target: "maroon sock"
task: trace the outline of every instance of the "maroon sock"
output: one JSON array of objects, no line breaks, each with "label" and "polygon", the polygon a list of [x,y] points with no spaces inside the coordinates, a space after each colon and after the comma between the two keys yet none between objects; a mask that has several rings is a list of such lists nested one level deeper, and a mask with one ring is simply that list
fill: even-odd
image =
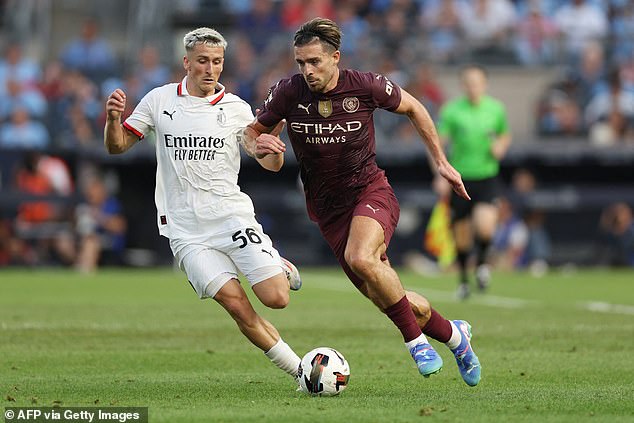
[{"label": "maroon sock", "polygon": [[420,336],[422,332],[418,325],[414,314],[406,297],[404,296],[401,300],[384,310],[385,314],[389,317],[402,333],[405,342],[408,342]]},{"label": "maroon sock", "polygon": [[440,342],[444,343],[448,342],[451,337],[452,333],[452,327],[450,321],[441,316],[435,309],[431,308],[431,317],[422,329],[422,332],[426,335]]}]

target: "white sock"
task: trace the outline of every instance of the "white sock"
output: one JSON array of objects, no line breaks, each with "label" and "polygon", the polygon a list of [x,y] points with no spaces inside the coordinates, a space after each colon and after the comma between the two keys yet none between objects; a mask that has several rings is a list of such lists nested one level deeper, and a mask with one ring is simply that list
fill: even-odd
[{"label": "white sock", "polygon": [[421,335],[414,339],[408,342],[404,342],[409,352],[414,346],[415,346],[420,343],[429,343],[428,339],[426,338],[424,334],[421,333]]},{"label": "white sock", "polygon": [[280,338],[276,344],[268,350],[265,354],[276,366],[292,376],[296,376],[301,360],[293,350]]},{"label": "white sock", "polygon": [[462,339],[462,335],[458,328],[457,327],[453,322],[450,322],[452,329],[452,334],[450,338],[445,344],[446,345],[452,350],[457,348],[460,344]]}]

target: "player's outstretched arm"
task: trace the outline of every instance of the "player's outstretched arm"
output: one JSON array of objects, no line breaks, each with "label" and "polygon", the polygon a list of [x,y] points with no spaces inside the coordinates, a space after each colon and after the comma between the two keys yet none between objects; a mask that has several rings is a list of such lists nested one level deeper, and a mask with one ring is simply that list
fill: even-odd
[{"label": "player's outstretched arm", "polygon": [[125,152],[130,148],[138,141],[139,137],[123,127],[121,123],[121,115],[125,109],[126,101],[126,96],[122,89],[115,89],[108,98],[106,104],[106,122],[104,130],[104,144],[109,154],[119,154]]},{"label": "player's outstretched arm", "polygon": [[253,123],[249,124],[242,134],[243,139],[242,144],[248,154],[255,158],[261,166],[268,170],[276,172],[280,170],[284,162],[284,153],[286,149],[284,142],[278,137],[283,129],[285,123],[284,119],[275,126],[269,129],[263,125],[256,119]]},{"label": "player's outstretched arm", "polygon": [[409,93],[401,88],[401,103],[395,111],[397,113],[406,115],[410,120],[423,140],[431,157],[431,161],[434,163],[439,174],[447,180],[457,194],[470,201],[470,199],[459,172],[449,163],[443,150],[441,142],[432,119],[425,107]]}]

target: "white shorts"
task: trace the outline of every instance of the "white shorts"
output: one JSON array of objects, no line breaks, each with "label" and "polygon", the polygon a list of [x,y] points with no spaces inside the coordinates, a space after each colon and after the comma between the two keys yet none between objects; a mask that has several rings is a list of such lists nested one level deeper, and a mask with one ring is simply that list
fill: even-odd
[{"label": "white shorts", "polygon": [[191,285],[201,299],[215,296],[225,283],[242,273],[252,286],[260,282],[283,272],[283,267],[279,253],[272,245],[272,241],[263,231],[260,225],[254,220],[245,221],[245,226],[212,235],[202,244],[197,243],[185,245],[175,256],[180,268],[185,271]]}]

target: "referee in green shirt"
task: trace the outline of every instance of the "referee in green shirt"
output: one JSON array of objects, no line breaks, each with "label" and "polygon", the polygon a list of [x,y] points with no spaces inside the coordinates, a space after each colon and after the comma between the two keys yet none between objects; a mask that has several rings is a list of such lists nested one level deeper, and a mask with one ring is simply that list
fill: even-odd
[{"label": "referee in green shirt", "polygon": [[472,200],[468,201],[451,193],[452,226],[457,252],[457,260],[460,272],[458,298],[465,299],[469,296],[468,274],[467,267],[469,256],[475,244],[477,258],[476,279],[479,289],[484,290],[488,285],[490,278],[490,270],[487,261],[487,252],[496,228],[498,211],[495,202],[499,190],[498,185],[499,163],[509,147],[511,139],[505,108],[502,103],[486,94],[487,78],[485,70],[477,65],[469,65],[462,70],[461,77],[464,95],[445,104],[440,112],[438,131],[442,139],[449,146],[448,155],[450,163],[461,173],[463,180]]}]

